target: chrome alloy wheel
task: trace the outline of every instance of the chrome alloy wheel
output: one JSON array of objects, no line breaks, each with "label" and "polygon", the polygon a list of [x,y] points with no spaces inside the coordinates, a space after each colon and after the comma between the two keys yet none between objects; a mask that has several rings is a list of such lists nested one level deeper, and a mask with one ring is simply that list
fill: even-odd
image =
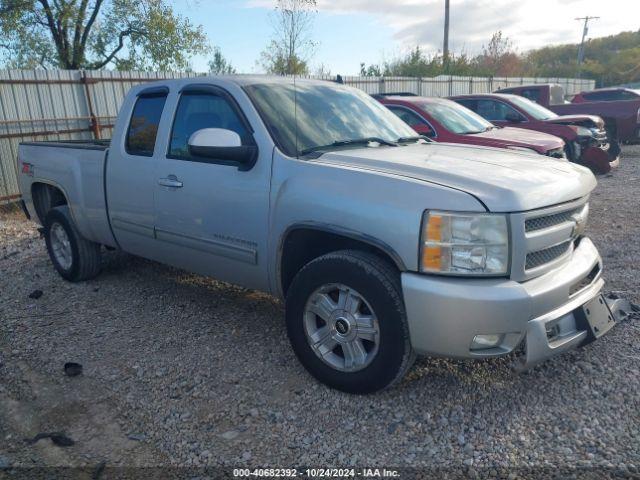
[{"label": "chrome alloy wheel", "polygon": [[309,298],[304,309],[304,329],[307,340],[312,349],[321,360],[334,369],[345,372],[354,372],[365,368],[371,363],[377,354],[380,341],[380,331],[377,317],[368,302],[356,291],[342,284],[328,284],[317,289]]},{"label": "chrome alloy wheel", "polygon": [[63,226],[59,223],[53,223],[50,228],[50,239],[52,251],[55,258],[58,263],[64,270],[68,270],[71,268],[73,259],[72,250],[69,238]]}]

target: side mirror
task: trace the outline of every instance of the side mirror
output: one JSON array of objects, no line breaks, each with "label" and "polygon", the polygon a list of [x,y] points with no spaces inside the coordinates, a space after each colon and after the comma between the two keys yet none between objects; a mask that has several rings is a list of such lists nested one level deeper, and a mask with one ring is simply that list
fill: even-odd
[{"label": "side mirror", "polygon": [[257,155],[257,146],[251,146],[243,145],[240,136],[235,132],[230,130],[215,128],[207,128],[196,131],[192,134],[188,141],[188,146],[190,154],[197,157],[203,157],[226,162],[237,163],[245,169],[251,168],[255,162]]},{"label": "side mirror", "polygon": [[514,112],[510,112],[506,114],[505,119],[507,121],[511,123],[520,123],[523,121],[522,117],[518,114]]}]

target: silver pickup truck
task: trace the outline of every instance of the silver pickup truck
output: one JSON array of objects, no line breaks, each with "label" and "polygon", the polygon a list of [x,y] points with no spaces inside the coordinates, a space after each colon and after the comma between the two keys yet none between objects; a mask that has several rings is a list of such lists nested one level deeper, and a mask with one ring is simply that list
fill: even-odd
[{"label": "silver pickup truck", "polygon": [[510,151],[434,143],[420,137],[382,105],[356,89],[327,82],[244,76],[170,80],[133,88],[124,101],[110,142],[56,142],[22,143],[18,157],[21,190],[27,214],[41,222],[52,265],[68,281],[83,281],[99,274],[102,246],[112,248],[281,297],[286,301],[286,324],[292,347],[308,371],[327,385],[349,392],[367,393],[389,386],[404,376],[416,354],[479,359],[513,353],[522,369],[596,339],[615,325],[618,312],[602,295],[602,261],[594,245],[584,234],[589,196],[597,181],[587,169],[564,161]]}]

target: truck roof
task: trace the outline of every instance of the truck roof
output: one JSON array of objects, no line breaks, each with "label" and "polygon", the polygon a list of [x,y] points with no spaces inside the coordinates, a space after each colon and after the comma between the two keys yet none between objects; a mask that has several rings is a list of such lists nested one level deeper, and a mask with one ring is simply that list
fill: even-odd
[{"label": "truck roof", "polygon": [[260,84],[286,84],[290,85],[297,84],[327,84],[327,80],[320,80],[279,76],[273,75],[262,75],[249,74],[245,75],[215,75],[191,77],[172,79],[161,79],[141,85],[143,87],[151,87],[161,85],[181,85],[195,83],[206,83],[214,81],[216,83],[229,83],[241,86]]}]

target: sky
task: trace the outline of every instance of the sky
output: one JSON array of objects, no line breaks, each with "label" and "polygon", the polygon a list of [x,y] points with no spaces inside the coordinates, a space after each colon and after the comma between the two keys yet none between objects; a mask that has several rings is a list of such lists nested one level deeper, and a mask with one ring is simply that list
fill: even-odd
[{"label": "sky", "polygon": [[[358,75],[361,63],[378,63],[397,57],[417,45],[432,53],[441,50],[444,15],[444,0],[318,0],[318,13],[314,23],[312,37],[318,44],[310,64],[313,73],[322,66],[332,74]],[[511,39],[519,51],[560,43],[579,43],[582,33],[583,23],[574,19],[587,15],[601,17],[590,22],[588,38],[605,36],[624,31],[640,29],[640,0],[451,0],[450,15],[450,50],[456,53],[465,52],[472,55],[480,52],[493,33],[500,30]],[[194,23],[202,25],[212,44],[220,47],[224,55],[240,73],[257,73],[263,71],[257,62],[271,37],[273,28],[271,19],[275,0],[173,0],[174,8]],[[207,57],[193,58],[193,68],[197,71],[207,71]]]}]

